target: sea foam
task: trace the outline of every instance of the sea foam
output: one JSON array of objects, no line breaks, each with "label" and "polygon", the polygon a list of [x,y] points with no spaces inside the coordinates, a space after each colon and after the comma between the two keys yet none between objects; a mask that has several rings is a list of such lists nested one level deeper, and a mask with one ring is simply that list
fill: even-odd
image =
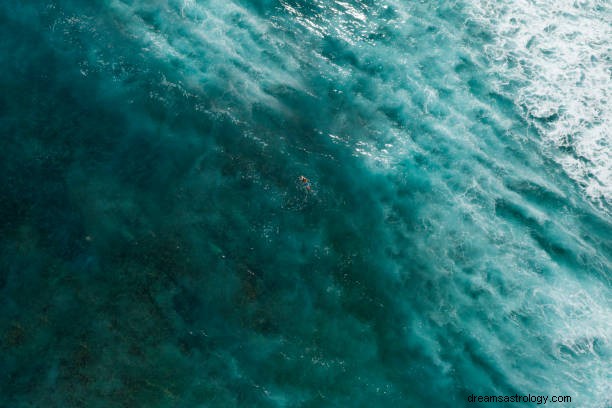
[{"label": "sea foam", "polygon": [[466,25],[475,22],[494,34],[494,41],[485,47],[485,53],[493,64],[493,71],[498,74],[497,87],[501,93],[513,99],[527,121],[539,131],[544,145],[549,146],[551,156],[560,164],[570,177],[582,186],[586,195],[601,208],[609,211],[612,198],[612,109],[609,104],[612,87],[612,61],[610,57],[612,32],[610,3],[605,1],[557,1],[537,0],[499,1],[475,0],[467,3],[469,14]]}]

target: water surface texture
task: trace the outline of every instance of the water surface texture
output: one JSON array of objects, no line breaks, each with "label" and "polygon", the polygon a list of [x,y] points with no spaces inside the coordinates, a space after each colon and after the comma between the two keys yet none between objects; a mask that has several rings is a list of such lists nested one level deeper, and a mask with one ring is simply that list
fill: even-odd
[{"label": "water surface texture", "polygon": [[[612,8],[609,1],[480,0],[444,1],[354,0],[184,0],[25,1],[5,0],[0,3],[0,188],[0,407],[470,407],[468,395],[569,395],[573,403],[552,405],[592,408],[612,408],[612,272],[611,37]],[[308,177],[310,190],[298,178]]]}]

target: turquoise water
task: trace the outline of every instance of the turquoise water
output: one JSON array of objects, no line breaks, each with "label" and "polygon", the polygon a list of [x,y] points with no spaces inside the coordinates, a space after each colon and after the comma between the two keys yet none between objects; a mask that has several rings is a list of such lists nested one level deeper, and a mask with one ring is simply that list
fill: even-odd
[{"label": "turquoise water", "polygon": [[[611,408],[612,212],[610,78],[611,7],[608,2],[366,1],[136,1],[5,1],[0,4],[0,126],[3,146],[0,150],[0,407],[459,407],[495,405],[468,403],[468,395],[570,395],[573,403],[556,406]],[[310,191],[298,180],[301,174],[310,180]]]}]

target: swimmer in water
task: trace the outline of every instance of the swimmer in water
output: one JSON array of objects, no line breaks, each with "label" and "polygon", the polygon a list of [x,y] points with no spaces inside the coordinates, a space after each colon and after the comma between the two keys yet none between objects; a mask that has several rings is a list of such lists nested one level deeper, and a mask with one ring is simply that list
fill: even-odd
[{"label": "swimmer in water", "polygon": [[311,191],[311,187],[309,179],[301,175],[299,178],[299,179],[302,183],[305,188],[309,191]]}]

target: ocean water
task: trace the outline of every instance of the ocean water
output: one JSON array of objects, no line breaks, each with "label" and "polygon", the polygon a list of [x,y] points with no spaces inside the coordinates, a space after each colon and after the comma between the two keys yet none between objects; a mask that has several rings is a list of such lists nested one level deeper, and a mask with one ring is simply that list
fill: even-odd
[{"label": "ocean water", "polygon": [[[194,0],[16,1],[0,2],[0,188],[0,407],[448,407],[495,406],[468,402],[468,395],[569,395],[573,402],[554,406],[612,408],[612,162],[611,143],[612,7],[608,1],[481,0],[443,1],[354,0]],[[310,179],[310,190],[298,178]]]}]

